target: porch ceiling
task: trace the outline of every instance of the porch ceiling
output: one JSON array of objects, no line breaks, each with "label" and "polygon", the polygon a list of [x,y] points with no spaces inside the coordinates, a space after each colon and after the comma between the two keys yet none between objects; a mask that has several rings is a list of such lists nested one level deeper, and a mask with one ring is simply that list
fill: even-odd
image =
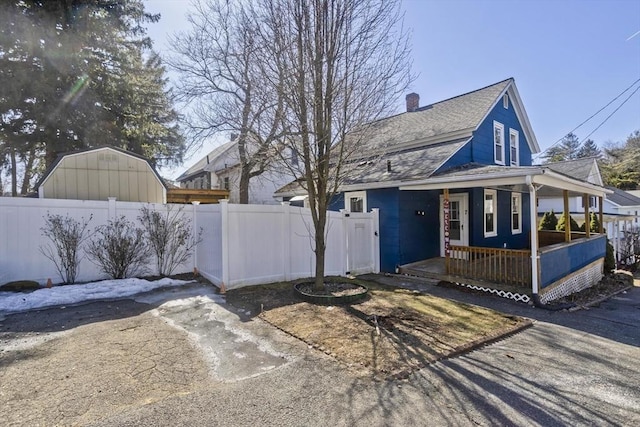
[{"label": "porch ceiling", "polygon": [[459,171],[401,185],[400,190],[410,191],[415,190],[429,190],[475,188],[499,188],[522,192],[529,192],[529,183],[536,185],[538,197],[562,197],[564,190],[568,190],[570,196],[580,196],[585,194],[602,197],[613,192],[600,186],[577,180],[544,167],[519,167],[515,168],[487,166],[489,167]]}]

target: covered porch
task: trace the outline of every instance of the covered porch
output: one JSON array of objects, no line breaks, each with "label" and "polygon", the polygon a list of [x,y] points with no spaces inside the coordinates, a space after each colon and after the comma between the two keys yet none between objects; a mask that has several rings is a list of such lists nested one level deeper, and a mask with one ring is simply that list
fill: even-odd
[{"label": "covered porch", "polygon": [[[442,256],[414,262],[399,266],[400,273],[455,283],[467,287],[489,292],[521,301],[528,301],[532,298],[545,302],[570,294],[595,283],[601,278],[606,250],[606,237],[603,225],[602,199],[608,191],[602,187],[576,180],[543,167],[504,168],[500,171],[491,172],[495,167],[490,166],[481,171],[458,171],[431,179],[423,184],[401,187],[403,191],[439,189],[445,202],[441,206],[441,234]],[[528,224],[522,224],[522,232],[527,234],[527,247],[515,248],[488,247],[477,241],[472,245],[451,244],[450,233],[449,191],[464,188],[477,188],[523,193],[529,196],[529,207]],[[568,226],[564,232],[538,231],[537,197],[562,196],[567,210],[569,197],[581,196],[586,200],[594,196],[600,198],[599,229],[595,234],[586,228],[585,232],[572,232]],[[590,212],[587,208],[583,219],[588,225]],[[488,221],[485,206],[482,221]],[[479,215],[478,211],[470,214]]]}]

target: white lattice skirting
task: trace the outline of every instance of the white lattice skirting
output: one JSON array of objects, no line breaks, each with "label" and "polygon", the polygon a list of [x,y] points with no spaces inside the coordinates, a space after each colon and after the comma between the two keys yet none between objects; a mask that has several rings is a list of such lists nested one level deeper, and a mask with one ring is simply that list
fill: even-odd
[{"label": "white lattice skirting", "polygon": [[500,297],[514,300],[520,302],[529,303],[530,299],[529,295],[513,292],[501,290],[480,286],[456,282],[456,285],[474,290],[493,294]]},{"label": "white lattice skirting", "polygon": [[603,273],[604,259],[599,259],[568,276],[544,288],[541,292],[540,299],[542,303],[546,303],[580,291],[596,284],[602,279]]}]

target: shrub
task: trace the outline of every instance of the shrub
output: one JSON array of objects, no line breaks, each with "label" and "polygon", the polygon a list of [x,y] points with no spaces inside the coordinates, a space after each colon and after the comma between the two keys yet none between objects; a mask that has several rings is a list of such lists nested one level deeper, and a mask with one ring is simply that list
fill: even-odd
[{"label": "shrub", "polygon": [[133,223],[129,221],[124,217],[120,217],[110,221],[105,225],[97,227],[95,237],[88,243],[86,252],[90,259],[105,273],[114,279],[121,279],[133,276],[144,271],[145,265],[149,257],[149,250],[144,238],[144,230],[135,227]]},{"label": "shrub", "polygon": [[556,217],[555,213],[553,210],[550,212],[546,212],[543,216],[538,228],[538,230],[556,230],[556,228],[558,221]]},{"label": "shrub", "polygon": [[201,240],[202,228],[195,238],[192,229],[187,219],[182,215],[183,207],[177,208],[168,204],[166,213],[162,214],[145,206],[141,209],[139,219],[145,231],[145,236],[151,252],[156,259],[157,273],[162,276],[169,276],[179,266],[188,260],[192,253],[194,248]]},{"label": "shrub", "polygon": [[569,216],[570,224],[570,230],[573,231],[580,231],[580,228],[577,223],[571,216],[566,213],[563,213],[556,227],[557,232],[558,231],[565,231],[566,217]]},{"label": "shrub", "polygon": [[606,249],[606,253],[604,263],[604,270],[605,274],[607,274],[614,270],[616,267],[616,263],[614,255],[614,249],[612,245],[608,239],[607,240]]},{"label": "shrub", "polygon": [[88,237],[88,232],[87,227],[92,217],[91,215],[87,221],[83,218],[79,221],[68,216],[54,215],[48,213],[44,217],[45,223],[41,230],[43,235],[48,238],[51,242],[39,248],[41,253],[53,262],[61,278],[63,283],[71,284],[75,283],[79,269],[79,264],[83,258],[80,254],[81,247]]}]

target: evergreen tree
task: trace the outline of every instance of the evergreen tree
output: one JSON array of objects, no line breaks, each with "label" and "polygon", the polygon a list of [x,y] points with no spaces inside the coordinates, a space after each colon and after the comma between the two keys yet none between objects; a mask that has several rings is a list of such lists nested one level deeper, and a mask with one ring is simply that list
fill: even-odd
[{"label": "evergreen tree", "polygon": [[605,148],[605,154],[604,158],[599,164],[605,185],[613,186],[625,190],[632,190],[640,187],[640,130],[637,130],[629,136],[624,144],[620,143]]},{"label": "evergreen tree", "polygon": [[545,163],[549,163],[577,159],[580,146],[579,138],[574,133],[568,133],[561,141],[558,145],[553,146],[548,149],[543,157],[545,159]]},{"label": "evergreen tree", "polygon": [[603,155],[600,149],[593,140],[587,139],[580,147],[577,153],[577,158],[581,158],[594,157],[599,158]]},{"label": "evergreen tree", "polygon": [[558,221],[555,213],[553,210],[550,212],[545,212],[541,221],[538,227],[538,230],[556,230],[556,228]]},{"label": "evergreen tree", "polygon": [[176,125],[177,115],[171,106],[170,95],[164,89],[163,69],[151,50],[151,41],[145,34],[144,24],[157,21],[159,16],[145,13],[142,0],[53,0],[49,1],[26,0],[0,3],[0,128],[0,156],[7,160],[12,176],[14,193],[17,186],[17,163],[21,163],[25,173],[23,183],[30,180],[35,171],[53,162],[58,153],[103,145],[113,145],[128,149],[159,163],[178,163],[184,151],[184,142]]},{"label": "evergreen tree", "polygon": [[565,231],[567,219],[567,216],[569,216],[570,224],[570,230],[573,231],[580,231],[580,228],[577,223],[571,216],[566,213],[563,213],[558,222],[556,228],[557,231]]}]

